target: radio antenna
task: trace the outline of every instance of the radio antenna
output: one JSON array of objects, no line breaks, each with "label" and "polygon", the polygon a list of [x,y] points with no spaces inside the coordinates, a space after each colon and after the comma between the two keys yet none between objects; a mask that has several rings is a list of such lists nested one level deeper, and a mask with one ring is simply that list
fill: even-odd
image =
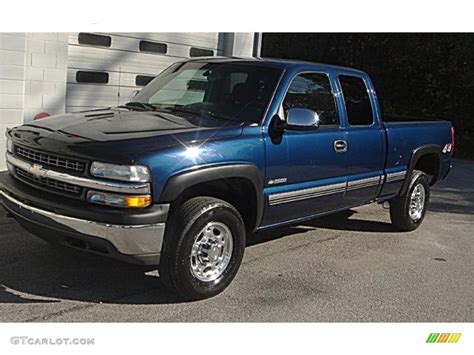
[{"label": "radio antenna", "polygon": [[121,95],[121,67],[119,67],[119,71],[118,86],[117,104],[118,107],[120,105]]}]

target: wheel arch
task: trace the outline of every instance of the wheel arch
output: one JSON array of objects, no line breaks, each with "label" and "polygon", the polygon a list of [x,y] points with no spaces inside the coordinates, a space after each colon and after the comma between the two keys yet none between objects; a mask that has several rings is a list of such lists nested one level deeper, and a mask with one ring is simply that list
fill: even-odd
[{"label": "wheel arch", "polygon": [[[180,203],[186,199],[200,195],[205,195],[222,199],[234,205],[242,215],[246,224],[247,229],[253,231],[260,225],[262,218],[264,205],[263,186],[259,170],[255,165],[251,164],[234,164],[205,167],[176,175],[170,178],[165,185],[160,197],[160,201],[173,204]],[[253,194],[254,198],[250,198]]]},{"label": "wheel arch", "polygon": [[430,183],[431,186],[438,180],[441,166],[441,162],[442,150],[441,146],[434,144],[424,145],[417,148],[412,153],[408,167],[406,176],[402,186],[399,192],[399,196],[405,194],[409,186],[410,182],[410,178],[412,174],[413,170],[420,170],[432,176]]}]

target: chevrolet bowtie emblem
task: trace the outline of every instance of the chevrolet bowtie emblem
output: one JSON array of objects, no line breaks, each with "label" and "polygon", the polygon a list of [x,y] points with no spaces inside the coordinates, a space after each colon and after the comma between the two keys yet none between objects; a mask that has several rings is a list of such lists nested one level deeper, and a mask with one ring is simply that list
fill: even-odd
[{"label": "chevrolet bowtie emblem", "polygon": [[33,164],[33,165],[30,169],[30,173],[34,175],[36,177],[45,177],[46,173],[47,172],[43,169],[42,165],[37,164]]}]

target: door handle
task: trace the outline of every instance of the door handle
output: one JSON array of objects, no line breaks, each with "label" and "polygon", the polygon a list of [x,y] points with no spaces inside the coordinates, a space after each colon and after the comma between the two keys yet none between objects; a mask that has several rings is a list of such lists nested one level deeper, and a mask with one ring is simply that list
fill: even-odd
[{"label": "door handle", "polygon": [[334,142],[334,150],[339,153],[342,153],[347,152],[348,146],[346,141],[344,140],[337,140],[335,141]]}]

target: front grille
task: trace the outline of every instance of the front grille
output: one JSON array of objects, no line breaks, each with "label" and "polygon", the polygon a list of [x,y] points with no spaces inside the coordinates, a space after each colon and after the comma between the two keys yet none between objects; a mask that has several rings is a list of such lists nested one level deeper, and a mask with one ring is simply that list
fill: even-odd
[{"label": "front grille", "polygon": [[81,195],[83,190],[81,187],[67,183],[66,183],[48,178],[38,177],[22,169],[17,167],[16,172],[17,177],[33,185],[40,187],[46,187],[51,190],[59,192],[63,192],[70,193],[76,195]]},{"label": "front grille", "polygon": [[86,165],[84,162],[79,161],[71,159],[62,158],[48,153],[43,153],[27,148],[16,145],[15,147],[15,151],[17,155],[26,159],[32,162],[38,163],[46,165],[53,167],[56,167],[81,173],[84,173]]}]

